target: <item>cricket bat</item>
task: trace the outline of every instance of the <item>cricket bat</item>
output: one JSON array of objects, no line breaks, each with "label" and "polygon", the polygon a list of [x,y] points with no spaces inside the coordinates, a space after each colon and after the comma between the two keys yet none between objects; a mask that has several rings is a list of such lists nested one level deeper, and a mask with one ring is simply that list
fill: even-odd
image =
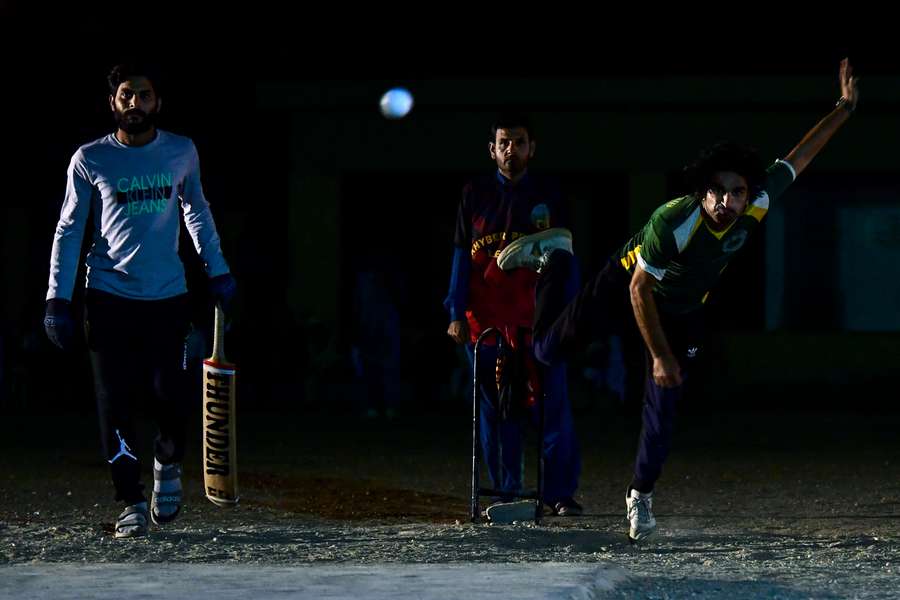
[{"label": "cricket bat", "polygon": [[236,366],[228,363],[224,351],[225,321],[224,311],[216,304],[214,336],[212,355],[203,362],[203,388],[202,392],[203,410],[203,467],[205,497],[218,506],[229,507],[238,504],[236,452],[236,415],[235,411],[236,391]]}]

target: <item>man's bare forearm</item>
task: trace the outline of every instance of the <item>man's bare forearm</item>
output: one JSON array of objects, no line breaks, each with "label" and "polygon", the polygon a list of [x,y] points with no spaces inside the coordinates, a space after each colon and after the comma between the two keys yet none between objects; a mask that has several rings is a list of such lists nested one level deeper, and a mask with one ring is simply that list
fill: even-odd
[{"label": "man's bare forearm", "polygon": [[851,113],[855,108],[859,98],[856,79],[853,75],[853,69],[846,57],[840,63],[839,81],[841,93],[841,98],[837,106],[811,129],[788,155],[786,159],[794,169],[796,174],[802,172],[836,132],[848,119]]},{"label": "man's bare forearm", "polygon": [[803,171],[837,131],[849,118],[850,112],[844,108],[838,106],[815,125],[785,158],[794,168],[798,175]]},{"label": "man's bare forearm", "polygon": [[630,289],[631,301],[636,321],[642,336],[652,356],[656,358],[672,356],[672,352],[661,326],[661,322],[652,291],[652,286],[646,282],[631,285]]}]

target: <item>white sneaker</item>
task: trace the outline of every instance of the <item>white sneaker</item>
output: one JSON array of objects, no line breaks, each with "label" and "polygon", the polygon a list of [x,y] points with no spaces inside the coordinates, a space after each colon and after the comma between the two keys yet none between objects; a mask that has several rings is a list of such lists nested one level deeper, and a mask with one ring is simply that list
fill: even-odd
[{"label": "white sneaker", "polygon": [[656,522],[652,510],[652,492],[648,493],[642,493],[632,489],[626,497],[627,517],[630,525],[629,534],[629,541],[634,543],[647,537],[653,533],[656,527]]},{"label": "white sneaker", "polygon": [[566,228],[550,228],[536,233],[520,237],[508,245],[497,258],[497,262],[500,269],[506,271],[516,268],[523,267],[539,272],[543,264],[545,256],[555,249],[561,249],[572,254],[572,233]]}]

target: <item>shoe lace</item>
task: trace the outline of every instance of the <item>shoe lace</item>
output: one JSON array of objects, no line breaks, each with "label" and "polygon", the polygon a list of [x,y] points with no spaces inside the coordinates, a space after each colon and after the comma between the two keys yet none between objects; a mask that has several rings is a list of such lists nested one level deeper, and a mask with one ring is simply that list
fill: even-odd
[{"label": "shoe lace", "polygon": [[648,503],[649,498],[633,498],[633,502],[629,508],[629,518],[633,518],[635,512],[637,515],[638,522],[648,522],[650,519],[650,509]]},{"label": "shoe lace", "polygon": [[548,251],[542,253],[537,260],[537,266],[536,271],[541,274],[549,262],[550,256],[550,252]]}]

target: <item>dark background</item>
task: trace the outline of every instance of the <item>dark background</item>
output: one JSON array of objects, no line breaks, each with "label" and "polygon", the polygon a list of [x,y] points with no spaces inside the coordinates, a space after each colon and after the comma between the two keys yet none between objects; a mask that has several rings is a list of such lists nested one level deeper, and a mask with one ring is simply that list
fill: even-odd
[{"label": "dark background", "polygon": [[[104,76],[121,57],[152,58],[164,70],[162,128],[192,137],[199,148],[204,185],[239,291],[227,352],[240,370],[240,410],[355,413],[366,392],[351,367],[353,283],[361,268],[375,268],[387,278],[399,313],[401,413],[458,414],[466,411],[465,368],[446,333],[447,319],[441,303],[446,292],[457,203],[466,178],[493,170],[487,151],[488,129],[495,112],[512,105],[532,115],[539,147],[531,168],[561,180],[576,216],[576,252],[588,273],[644,223],[654,207],[683,192],[679,171],[705,144],[724,138],[750,143],[771,159],[785,155],[838,98],[837,62],[848,53],[861,79],[861,108],[771,211],[768,222],[733,261],[710,302],[712,323],[704,377],[696,384],[689,407],[704,411],[756,408],[773,412],[799,409],[894,410],[893,380],[900,348],[896,257],[900,257],[900,188],[895,145],[900,136],[900,65],[892,53],[869,47],[831,45],[724,51],[701,40],[597,38],[538,43],[532,33],[467,38],[468,32],[357,37],[352,32],[315,34],[313,22],[294,35],[251,28],[208,40],[114,35],[97,24],[71,46],[50,35],[7,46],[3,104],[7,177],[0,221],[0,413],[94,410],[86,351],[59,352],[46,341],[41,325],[53,231],[64,193],[66,166],[76,147],[112,131]],[[635,385],[624,407],[583,381],[580,364],[573,364],[572,385],[576,411],[636,409]],[[198,327],[208,328],[211,308],[199,262],[186,236],[182,248]],[[388,121],[376,110],[380,95],[395,84],[410,88],[417,104],[405,120]],[[629,373],[639,379],[643,367],[632,360]]]}]

